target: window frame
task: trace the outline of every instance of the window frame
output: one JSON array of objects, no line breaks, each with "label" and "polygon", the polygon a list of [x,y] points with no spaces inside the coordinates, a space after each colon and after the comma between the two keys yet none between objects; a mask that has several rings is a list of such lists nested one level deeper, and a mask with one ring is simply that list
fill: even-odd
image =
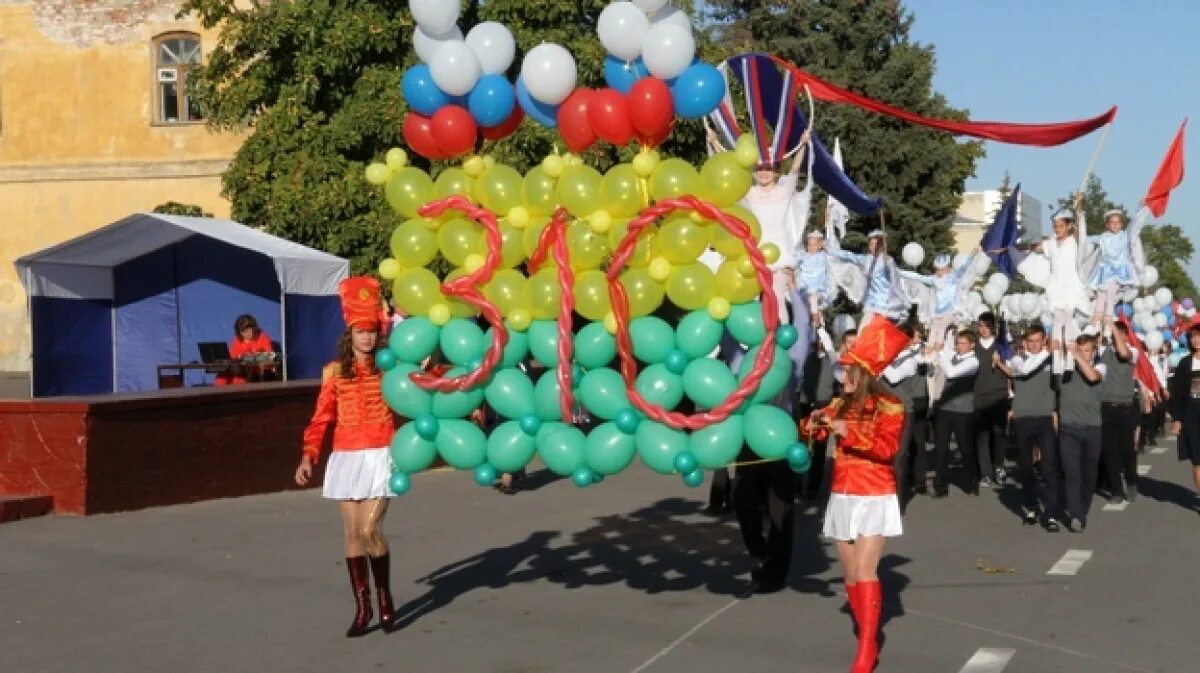
[{"label": "window frame", "polygon": [[[189,99],[188,90],[190,69],[203,63],[203,43],[201,34],[189,31],[171,31],[154,36],[150,41],[151,55],[151,84],[153,100],[153,116],[150,126],[161,127],[178,127],[203,125],[205,121],[203,117],[191,118],[188,108]],[[160,55],[163,44],[170,40],[195,40],[199,62],[192,64],[177,63],[173,64],[165,64],[161,62]],[[189,119],[166,120],[167,115],[163,103],[159,72],[164,69],[173,69],[176,73],[176,82],[177,96],[175,113],[178,118],[180,112],[188,113]]]}]

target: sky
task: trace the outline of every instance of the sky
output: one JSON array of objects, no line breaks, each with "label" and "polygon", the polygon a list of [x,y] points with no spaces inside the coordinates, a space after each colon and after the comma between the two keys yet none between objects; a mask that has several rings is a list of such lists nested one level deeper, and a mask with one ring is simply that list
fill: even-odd
[{"label": "sky", "polygon": [[[1195,38],[1200,28],[1200,1],[1184,0],[904,0],[904,5],[915,17],[911,38],[936,47],[937,67],[933,86],[955,106],[968,109],[973,121],[1048,122],[1075,120],[1099,115],[1114,104],[1120,108],[1095,168],[1112,200],[1135,211],[1183,118],[1190,116],[1185,153],[1185,180],[1172,194],[1168,210],[1162,221],[1178,224],[1198,248],[1189,267],[1192,278],[1200,278],[1200,162],[1200,51]],[[976,175],[966,183],[969,191],[997,188],[1006,170],[1025,192],[1047,204],[1078,188],[1102,132],[1098,132],[1054,149],[986,143],[987,157],[977,162]]]}]

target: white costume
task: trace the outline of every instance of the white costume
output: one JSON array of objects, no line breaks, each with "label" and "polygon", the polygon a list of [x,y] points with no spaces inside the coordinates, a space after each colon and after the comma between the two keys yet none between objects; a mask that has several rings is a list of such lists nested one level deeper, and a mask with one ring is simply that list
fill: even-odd
[{"label": "white costume", "polygon": [[[1053,237],[1042,240],[1040,254],[1032,254],[1019,264],[1018,270],[1035,286],[1041,282],[1049,308],[1053,315],[1051,338],[1067,342],[1075,339],[1080,331],[1074,317],[1076,313],[1085,313],[1088,302],[1087,291],[1083,280],[1090,272],[1089,266],[1095,263],[1095,257],[1088,255],[1086,227],[1082,212],[1076,217],[1063,210],[1055,216],[1055,220],[1064,219],[1076,221],[1076,233],[1061,240]],[[1044,279],[1030,273],[1030,267],[1039,260],[1049,261],[1049,270]]]},{"label": "white costume", "polygon": [[[931,341],[940,341],[956,320],[968,320],[974,317],[966,315],[967,297],[978,276],[976,268],[977,252],[971,254],[965,262],[944,275],[927,276],[904,270],[899,271],[906,293],[918,307],[918,318],[928,327]],[[942,254],[933,262],[936,269],[949,268],[952,263],[949,255]]]}]

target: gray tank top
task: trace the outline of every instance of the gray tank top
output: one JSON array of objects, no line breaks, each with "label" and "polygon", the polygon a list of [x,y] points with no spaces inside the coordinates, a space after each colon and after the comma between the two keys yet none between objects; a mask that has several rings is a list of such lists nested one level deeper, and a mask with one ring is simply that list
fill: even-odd
[{"label": "gray tank top", "polygon": [[1101,393],[1103,382],[1092,383],[1076,370],[1064,373],[1060,378],[1059,389],[1059,416],[1060,424],[1088,427],[1098,427],[1102,426],[1101,405]]},{"label": "gray tank top", "polygon": [[1107,371],[1101,387],[1101,398],[1104,403],[1133,404],[1135,395],[1134,372],[1134,364],[1132,360],[1122,361],[1117,355],[1115,347],[1109,346],[1101,357],[1101,361],[1106,365]]},{"label": "gray tank top", "polygon": [[1056,401],[1055,392],[1052,385],[1053,379],[1051,372],[1051,358],[1047,358],[1037,370],[1025,377],[1014,377],[1012,408],[1014,418],[1043,417],[1051,417],[1055,409]]}]

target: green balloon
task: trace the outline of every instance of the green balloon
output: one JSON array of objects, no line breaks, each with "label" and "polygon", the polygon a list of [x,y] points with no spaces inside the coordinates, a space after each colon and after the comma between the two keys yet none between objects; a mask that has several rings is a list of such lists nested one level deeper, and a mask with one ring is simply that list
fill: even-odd
[{"label": "green balloon", "polygon": [[639,424],[635,437],[638,453],[645,464],[651,469],[661,474],[671,474],[674,470],[674,463],[676,456],[688,449],[688,436],[682,432],[674,430],[658,422],[644,420]]},{"label": "green balloon", "polygon": [[734,338],[746,346],[757,346],[765,339],[766,333],[762,313],[762,306],[757,300],[733,306],[725,324]]},{"label": "green balloon", "polygon": [[505,368],[494,372],[491,380],[484,390],[484,396],[489,406],[499,415],[509,419],[519,419],[526,415],[535,413],[534,396],[534,386],[528,375],[519,369]]},{"label": "green balloon", "polygon": [[413,364],[421,362],[431,354],[438,345],[440,328],[432,323],[428,318],[421,316],[414,316],[406,319],[397,325],[389,337],[388,346],[397,356],[400,360]]},{"label": "green balloon", "polygon": [[550,369],[542,374],[538,380],[534,390],[534,404],[536,413],[544,420],[562,420],[560,400],[561,394],[561,387],[557,379],[557,373],[556,369]]},{"label": "green balloon", "polygon": [[698,310],[690,313],[681,320],[676,331],[676,339],[679,350],[692,359],[706,357],[716,349],[720,342],[724,329],[722,324],[710,316],[707,310]]},{"label": "green balloon", "polygon": [[582,431],[577,428],[565,426],[557,431],[548,432],[544,435],[539,434],[536,442],[538,455],[549,470],[561,476],[570,476],[577,469],[585,464],[585,457],[587,441]]},{"label": "green balloon", "polygon": [[524,432],[517,421],[507,421],[499,425],[492,430],[487,439],[486,461],[498,471],[512,473],[524,468],[536,453],[536,444],[534,438]]},{"label": "green balloon", "polygon": [[[509,368],[515,367],[526,358],[529,352],[529,339],[527,333],[519,332],[507,326],[508,341],[502,353],[500,367]],[[490,348],[495,330],[489,327],[484,336],[484,351]]]},{"label": "green balloon", "polygon": [[535,360],[547,367],[553,367],[557,365],[558,359],[558,329],[556,321],[548,320],[539,320],[531,323],[527,331],[529,350]]},{"label": "green balloon", "polygon": [[540,442],[549,435],[560,431],[564,431],[572,427],[560,421],[548,421],[543,423],[534,436],[536,441]]},{"label": "green balloon", "polygon": [[634,436],[623,433],[612,422],[599,425],[588,434],[586,440],[586,464],[598,474],[609,475],[618,473],[625,469],[632,461],[637,449],[637,443]]},{"label": "green balloon", "polygon": [[602,367],[586,372],[579,385],[579,399],[590,413],[604,420],[613,420],[620,411],[631,406],[626,391],[624,380],[618,372],[610,368]]},{"label": "green balloon", "polygon": [[383,396],[389,407],[402,416],[411,419],[430,414],[432,410],[432,395],[418,386],[408,375],[419,370],[413,364],[402,363],[383,374],[381,386]]},{"label": "green balloon", "polygon": [[798,428],[791,415],[777,407],[764,404],[756,404],[748,408],[745,414],[745,435],[746,443],[756,454],[765,459],[780,459],[786,456],[789,448],[798,441]]},{"label": "green balloon", "polygon": [[672,373],[662,364],[653,364],[643,370],[635,381],[635,388],[648,403],[658,405],[667,410],[674,410],[682,400],[684,392],[682,377]]},{"label": "green balloon", "polygon": [[646,363],[662,363],[669,353],[675,349],[675,339],[673,330],[667,322],[654,316],[642,316],[631,321],[629,330],[633,347],[634,356],[639,360]]},{"label": "green balloon", "polygon": [[704,357],[690,362],[684,371],[682,377],[684,392],[697,406],[710,409],[719,405],[730,395],[737,386],[737,380],[727,365],[714,359]]},{"label": "green balloon", "polygon": [[[758,403],[767,402],[780,393],[790,380],[792,373],[793,365],[786,351],[776,345],[774,349],[774,357],[767,373],[760,382],[758,390],[749,398],[747,402]],[[745,379],[753,368],[754,360],[760,348],[756,346],[748,351],[739,368],[738,378],[739,382]]]},{"label": "green balloon", "polygon": [[[483,386],[477,386],[470,390],[447,393],[433,392],[432,411],[433,415],[440,419],[457,418],[462,418],[479,408],[484,399],[485,393]],[[465,368],[452,368],[445,375],[448,379],[464,375],[468,373]]]},{"label": "green balloon", "polygon": [[697,459],[701,467],[711,469],[722,467],[734,461],[739,453],[744,442],[744,416],[734,414],[721,423],[708,426],[691,434],[689,438],[689,450]]},{"label": "green balloon", "polygon": [[592,369],[608,365],[616,355],[616,345],[615,338],[609,334],[601,322],[591,322],[575,336],[574,351],[576,362],[586,369]]},{"label": "green balloon", "polygon": [[458,469],[473,470],[485,461],[487,448],[487,440],[482,430],[472,422],[458,419],[443,420],[435,442],[439,453],[446,463]]},{"label": "green balloon", "polygon": [[453,318],[441,329],[440,340],[440,346],[443,353],[450,362],[456,365],[464,366],[476,359],[481,357],[486,347],[482,330],[471,320],[460,318]]},{"label": "green balloon", "polygon": [[397,430],[392,438],[389,451],[394,469],[406,473],[415,473],[428,469],[435,459],[438,450],[434,443],[423,439],[417,434],[413,422],[407,422]]}]

